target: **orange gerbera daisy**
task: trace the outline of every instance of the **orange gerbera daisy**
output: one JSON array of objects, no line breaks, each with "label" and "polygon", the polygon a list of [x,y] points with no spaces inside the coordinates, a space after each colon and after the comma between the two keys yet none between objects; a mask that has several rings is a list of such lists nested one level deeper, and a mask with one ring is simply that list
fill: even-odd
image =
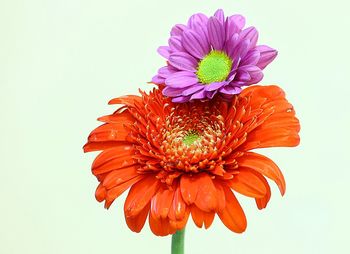
[{"label": "orange gerbera daisy", "polygon": [[285,180],[278,166],[268,158],[251,151],[252,149],[270,147],[289,147],[298,145],[300,125],[292,105],[286,100],[284,92],[278,86],[252,86],[244,90],[229,101],[225,101],[217,97],[209,101],[201,102],[196,101],[180,104],[176,104],[162,95],[161,89],[155,89],[148,94],[141,92],[141,96],[125,96],[113,99],[109,103],[123,105],[111,115],[99,118],[104,124],[92,131],[84,148],[85,152],[103,150],[93,162],[92,171],[100,183],[96,191],[96,199],[100,202],[105,201],[105,207],[109,208],[115,199],[131,187],[125,202],[124,208],[126,223],[132,231],[140,232],[148,216],[151,230],[155,235],[166,236],[184,228],[190,214],[198,227],[210,227],[216,214],[230,230],[239,233],[245,231],[247,223],[245,215],[233,192],[254,198],[259,209],[265,208],[271,196],[270,187],[265,177],[275,181],[282,195],[285,191]]}]

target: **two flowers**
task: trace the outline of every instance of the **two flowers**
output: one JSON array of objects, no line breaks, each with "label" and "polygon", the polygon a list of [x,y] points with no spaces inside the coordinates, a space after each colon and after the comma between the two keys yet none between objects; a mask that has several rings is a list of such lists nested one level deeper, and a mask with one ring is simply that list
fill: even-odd
[{"label": "two flowers", "polygon": [[276,57],[277,52],[268,46],[257,45],[258,33],[254,27],[245,28],[245,19],[240,15],[235,15],[225,18],[222,10],[218,10],[213,17],[208,17],[203,14],[196,14],[191,17],[186,25],[177,25],[172,28],[168,46],[159,47],[158,52],[167,59],[167,65],[159,69],[158,73],[151,81],[159,86],[149,93],[141,92],[141,96],[133,95],[119,97],[111,100],[110,104],[122,105],[112,114],[98,119],[104,123],[92,131],[84,148],[85,152],[101,151],[93,163],[92,172],[99,182],[96,192],[96,199],[108,208],[123,192],[130,189],[124,205],[125,221],[132,231],[139,232],[143,227],[147,219],[153,234],[163,236],[172,234],[184,228],[190,216],[198,227],[210,227],[216,214],[231,231],[241,233],[246,229],[247,221],[244,213],[236,197],[237,193],[254,199],[259,209],[265,208],[270,199],[271,191],[266,178],[273,180],[279,188],[282,195],[285,191],[285,180],[278,166],[269,158],[251,151],[257,148],[291,146],[298,146],[300,125],[292,105],[286,100],[284,92],[278,86],[249,86],[260,81],[263,77],[262,70]]}]

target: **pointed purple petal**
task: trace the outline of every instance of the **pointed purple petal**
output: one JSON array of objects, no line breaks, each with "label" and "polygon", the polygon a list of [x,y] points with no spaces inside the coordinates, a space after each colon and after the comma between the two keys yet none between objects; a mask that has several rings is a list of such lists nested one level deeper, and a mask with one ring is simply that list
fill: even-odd
[{"label": "pointed purple petal", "polygon": [[170,48],[173,52],[180,51],[185,51],[185,50],[182,45],[181,38],[180,36],[172,36],[168,41]]},{"label": "pointed purple petal", "polygon": [[195,84],[198,83],[198,79],[196,75],[194,73],[186,71],[180,71],[171,75],[165,80],[165,84],[168,86],[175,88],[182,88],[190,86]]},{"label": "pointed purple petal", "polygon": [[183,46],[187,51],[189,53],[193,56],[199,59],[202,59],[205,55],[209,53],[210,49],[210,45],[207,43],[206,38],[204,38],[197,33],[192,30],[187,30],[183,32],[182,44]]},{"label": "pointed purple petal", "polygon": [[194,28],[199,24],[207,25],[208,19],[208,17],[204,14],[202,13],[198,13],[193,15],[189,18],[187,26],[192,29]]},{"label": "pointed purple petal", "polygon": [[161,68],[158,71],[158,75],[161,77],[166,78],[170,75],[178,71],[170,66],[165,66]]},{"label": "pointed purple petal", "polygon": [[245,24],[245,19],[243,16],[239,15],[234,15],[227,18],[225,24],[226,36],[226,40],[229,40],[233,34],[240,33]]},{"label": "pointed purple petal", "polygon": [[178,88],[168,87],[168,86],[163,89],[162,94],[168,97],[174,97],[181,96],[183,91],[187,88]]},{"label": "pointed purple petal", "polygon": [[255,27],[249,27],[245,29],[240,33],[240,39],[243,41],[248,39],[250,42],[250,48],[255,47],[258,39],[258,32]]},{"label": "pointed purple petal", "polygon": [[256,65],[258,62],[260,58],[260,54],[259,50],[253,49],[252,51],[251,49],[243,59],[242,58],[241,65]]},{"label": "pointed purple petal", "polygon": [[169,58],[170,52],[170,48],[167,46],[160,46],[159,48],[158,46],[157,52],[162,56],[167,59]]},{"label": "pointed purple petal", "polygon": [[172,102],[177,103],[184,103],[189,101],[190,100],[190,96],[181,96],[179,97],[174,98],[173,97]]},{"label": "pointed purple petal", "polygon": [[225,81],[221,82],[214,82],[207,85],[205,85],[205,90],[208,91],[213,91],[218,89],[227,84],[227,82]]},{"label": "pointed purple petal", "polygon": [[216,95],[217,91],[218,90],[213,90],[215,91],[206,91],[206,95],[205,93],[206,98],[211,99]]},{"label": "pointed purple petal", "polygon": [[180,70],[195,71],[197,71],[196,70],[198,63],[196,59],[187,53],[185,52],[174,52],[176,53],[172,53],[169,58],[169,63],[176,68]]},{"label": "pointed purple petal", "polygon": [[204,89],[206,87],[201,84],[196,84],[198,85],[195,85],[191,87],[188,88],[182,92],[183,97],[184,96],[187,96],[192,95],[192,94]]},{"label": "pointed purple petal", "polygon": [[224,24],[225,19],[224,15],[224,11],[222,9],[218,9],[214,14],[214,15],[218,20],[218,22],[219,20],[221,24]]},{"label": "pointed purple petal", "polygon": [[185,25],[181,24],[178,24],[176,25],[172,28],[170,33],[172,37],[173,36],[180,36],[182,33],[187,27]]},{"label": "pointed purple petal", "polygon": [[226,43],[225,48],[225,50],[228,56],[231,56],[229,57],[233,58],[233,54],[235,49],[237,46],[239,42],[239,34],[236,33],[232,35]]},{"label": "pointed purple petal", "polygon": [[242,70],[240,70],[236,75],[235,79],[237,80],[235,81],[247,81],[251,80],[251,75],[250,77],[249,72]]},{"label": "pointed purple petal", "polygon": [[152,83],[157,84],[164,84],[165,80],[164,78],[159,76],[160,75],[155,75],[152,79]]},{"label": "pointed purple petal", "polygon": [[250,41],[247,39],[248,40],[240,41],[238,44],[235,48],[231,56],[234,62],[238,60],[239,59],[243,59],[248,52],[249,50],[250,45]]},{"label": "pointed purple petal", "polygon": [[218,91],[224,94],[231,95],[238,94],[243,90],[239,87],[237,87],[228,85],[228,86],[223,87]]},{"label": "pointed purple petal", "polygon": [[242,66],[240,67],[238,72],[245,72],[249,73],[249,74],[251,78],[247,83],[251,84],[259,82],[263,77],[263,74],[260,68],[254,65],[245,65],[247,66]]},{"label": "pointed purple petal", "polygon": [[209,41],[215,50],[222,50],[225,40],[225,32],[224,25],[220,23],[220,21],[215,17],[211,17],[208,22],[208,31]]},{"label": "pointed purple petal", "polygon": [[255,84],[259,82],[263,79],[263,75],[264,76],[262,71],[258,72],[253,73],[253,76],[250,72],[251,77],[250,84]]},{"label": "pointed purple petal", "polygon": [[200,91],[193,94],[190,98],[190,100],[199,99],[205,99],[206,97],[206,93],[204,89]]},{"label": "pointed purple petal", "polygon": [[257,64],[258,67],[262,69],[263,69],[276,58],[278,52],[276,50],[265,45],[260,45],[255,48],[256,49],[259,51],[260,51],[260,58]]}]

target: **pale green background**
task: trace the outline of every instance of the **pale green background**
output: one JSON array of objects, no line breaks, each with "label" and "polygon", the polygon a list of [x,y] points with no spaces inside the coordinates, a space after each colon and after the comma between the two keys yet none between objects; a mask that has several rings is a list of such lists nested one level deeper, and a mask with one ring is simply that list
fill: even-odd
[{"label": "pale green background", "polygon": [[349,5],[346,0],[320,1],[266,1],[258,0],[254,1],[138,0],[123,1],[55,0],[2,0],[0,6],[0,110],[1,114],[0,175],[0,248],[1,254],[151,253],[169,253],[170,237],[160,238],[152,235],[147,224],[141,234],[132,233],[125,224],[122,209],[125,194],[107,211],[93,198],[97,182],[90,172],[90,164],[96,154],[83,154],[81,149],[90,130],[99,125],[94,119],[115,110],[106,103],[111,98],[126,94],[137,93],[138,88],[149,90],[151,85],[146,84],[164,61],[156,52],[157,46],[166,43],[171,25],[185,21],[193,13],[201,11],[211,15],[219,6],[228,14],[241,13],[247,17],[248,24],[255,25],[261,33],[260,42],[277,48],[280,53],[276,61],[266,69],[263,84],[279,83],[296,109],[302,125],[302,145],[295,149],[272,149],[265,152],[279,164],[287,180],[287,193],[282,199],[273,184],[273,198],[266,210],[258,212],[253,201],[239,196],[248,218],[248,230],[242,235],[234,234],[224,227],[217,217],[210,230],[198,229],[189,221],[186,243],[187,253],[196,254],[208,253],[271,254],[350,253],[349,247],[349,180],[349,108],[350,93],[349,74]]}]

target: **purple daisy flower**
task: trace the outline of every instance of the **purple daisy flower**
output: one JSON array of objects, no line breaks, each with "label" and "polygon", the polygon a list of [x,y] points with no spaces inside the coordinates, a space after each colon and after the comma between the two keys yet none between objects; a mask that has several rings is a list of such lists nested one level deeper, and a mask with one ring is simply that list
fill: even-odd
[{"label": "purple daisy flower", "polygon": [[250,27],[243,29],[245,25],[245,18],[240,15],[235,15],[225,18],[223,10],[219,9],[213,16],[209,18],[205,15],[201,13],[192,15],[186,25],[180,24],[174,26],[171,31],[171,36],[169,40],[169,46],[162,46],[158,48],[158,53],[167,59],[167,66],[160,68],[157,75],[153,77],[152,82],[159,85],[165,85],[163,92],[164,96],[173,97],[172,102],[185,102],[197,99],[211,99],[214,95],[218,93],[225,97],[230,97],[241,92],[243,86],[247,86],[258,83],[263,77],[262,70],[278,55],[276,50],[264,45],[257,45],[258,33],[255,27]]}]

